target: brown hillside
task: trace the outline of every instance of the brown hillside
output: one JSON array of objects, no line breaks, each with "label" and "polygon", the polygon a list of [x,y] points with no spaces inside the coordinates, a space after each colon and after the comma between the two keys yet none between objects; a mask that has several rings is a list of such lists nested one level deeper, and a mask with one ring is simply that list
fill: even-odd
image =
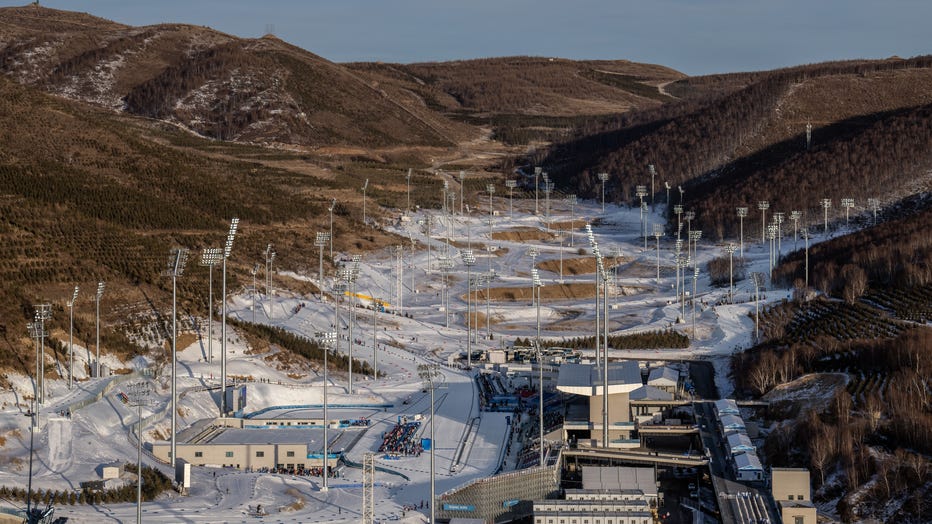
[{"label": "brown hillside", "polygon": [[272,37],[244,40],[203,27],[169,24],[133,28],[80,14],[35,7],[0,9],[3,24],[0,70],[20,82],[41,87],[53,93],[114,109],[175,122],[205,136],[242,141],[320,146],[339,143],[378,147],[402,145],[450,145],[478,135],[473,128],[451,122],[436,113],[423,111],[410,97],[397,97],[346,68]]}]

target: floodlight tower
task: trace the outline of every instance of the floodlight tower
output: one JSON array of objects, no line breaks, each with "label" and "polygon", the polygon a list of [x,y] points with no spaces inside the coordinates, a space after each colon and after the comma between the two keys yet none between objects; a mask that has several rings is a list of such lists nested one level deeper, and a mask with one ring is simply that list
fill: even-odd
[{"label": "floodlight tower", "polygon": [[319,261],[318,284],[320,292],[321,300],[323,300],[323,268],[322,264],[323,260],[323,248],[326,246],[330,239],[329,233],[323,232],[317,232],[316,235],[314,244],[319,248]]},{"label": "floodlight tower", "polygon": [[540,454],[539,465],[544,466],[544,443],[543,434],[544,430],[543,423],[543,363],[540,336],[540,289],[543,285],[539,276],[539,272],[537,268],[533,268],[531,273],[532,277],[532,295],[537,295],[537,306],[536,310],[537,324],[537,333],[534,345],[537,351],[537,362],[539,369],[539,381],[538,385],[539,401],[539,408]]},{"label": "floodlight tower", "polygon": [[727,243],[723,249],[729,256],[729,302],[733,302],[733,294],[734,290],[733,283],[733,255],[737,248],[737,246],[732,242]]},{"label": "floodlight tower", "polygon": [[167,270],[163,272],[163,276],[168,276],[172,278],[172,335],[171,346],[172,350],[171,363],[171,375],[172,373],[170,406],[171,412],[171,446],[170,459],[173,467],[177,461],[176,446],[177,422],[177,332],[177,278],[183,274],[189,250],[182,248],[171,249]]},{"label": "floodlight tower", "polygon": [[656,280],[658,284],[660,281],[660,238],[664,236],[664,229],[662,224],[653,224],[653,236],[655,236],[656,240],[657,266],[657,275]]},{"label": "floodlight tower", "polygon": [[412,169],[409,168],[406,175],[407,201],[407,205],[406,209],[407,213],[411,213],[410,192],[410,185],[412,173]]},{"label": "floodlight tower", "polygon": [[535,194],[535,216],[539,215],[539,177],[542,172],[542,167],[535,167],[534,170]]},{"label": "floodlight tower", "polygon": [[[596,292],[597,306],[596,311],[598,316],[599,283],[601,282],[603,290],[604,320],[604,340],[602,346],[603,362],[603,389],[602,424],[603,428],[602,435],[602,448],[608,448],[608,420],[609,416],[608,399],[608,356],[607,352],[608,338],[608,284],[609,278],[605,270],[603,260],[590,225],[587,224],[587,235],[593,252],[596,258],[597,274],[596,273],[597,282]],[[594,337],[598,342],[599,335],[598,326]]]},{"label": "floodlight tower", "polygon": [[797,248],[798,236],[798,223],[802,215],[800,211],[796,210],[790,211],[790,218],[794,224],[794,252]]},{"label": "floodlight tower", "polygon": [[[536,265],[536,257],[538,257],[540,253],[537,246],[530,246],[526,253],[532,260],[531,269],[535,269]],[[534,302],[533,293],[532,295],[532,303]]]},{"label": "floodlight tower", "polygon": [[494,184],[487,184],[487,191],[489,195],[489,242],[491,243],[492,239],[493,217],[493,208],[492,199],[495,192],[495,188]]},{"label": "floodlight tower", "polygon": [[345,283],[335,280],[333,284],[332,291],[334,298],[334,331],[324,334],[324,354],[323,371],[324,375],[323,386],[323,458],[322,481],[321,492],[326,492],[330,489],[328,487],[329,465],[329,451],[328,428],[330,424],[328,409],[329,404],[328,393],[329,384],[328,357],[330,351],[334,350],[338,347],[340,315],[339,308],[339,302],[345,288]]},{"label": "floodlight tower", "polygon": [[687,237],[688,239],[691,235],[691,222],[695,217],[695,212],[693,211],[686,211],[684,214],[684,218],[687,224],[687,229],[688,233]]},{"label": "floodlight tower", "polygon": [[653,209],[655,203],[654,200],[655,200],[654,193],[655,195],[654,182],[656,174],[656,170],[653,164],[649,164],[648,167],[651,177],[651,186],[650,190],[651,194],[651,205]]},{"label": "floodlight tower", "polygon": [[230,227],[224,247],[223,258],[221,263],[222,269],[222,290],[221,333],[221,416],[226,416],[227,412],[226,398],[227,384],[226,361],[227,352],[226,321],[227,314],[226,313],[227,298],[226,285],[226,270],[227,260],[230,256],[238,226],[239,219],[234,217],[231,221]]},{"label": "floodlight tower", "polygon": [[[698,258],[697,254],[698,242],[701,238],[702,234],[702,230],[694,230],[689,232],[687,250],[687,256],[692,258],[693,262],[693,268],[698,267]],[[690,243],[692,246],[691,255],[690,254]]]},{"label": "floodlight tower", "polygon": [[772,281],[773,276],[773,272],[776,262],[775,243],[777,226],[775,223],[767,224],[766,232],[767,230],[767,238],[769,242],[770,248],[770,258],[769,256],[770,270],[769,276]]},{"label": "floodlight tower", "polygon": [[509,215],[512,220],[513,218],[513,191],[517,184],[516,180],[509,179],[505,181],[505,185],[509,190]]},{"label": "floodlight tower", "polygon": [[877,221],[877,213],[879,209],[880,205],[879,200],[873,197],[869,197],[867,200],[868,206],[872,211],[873,215],[873,225],[876,225]]},{"label": "floodlight tower", "polygon": [[470,299],[471,289],[471,267],[476,264],[476,257],[471,249],[465,249],[460,252],[461,259],[464,265],[467,269],[467,293],[466,297],[467,305],[467,317],[466,321],[467,333],[467,368],[471,369],[471,339],[472,325]]},{"label": "floodlight tower", "polygon": [[463,216],[464,196],[464,191],[466,172],[461,170],[459,171],[460,189],[460,215]]},{"label": "floodlight tower", "polygon": [[277,254],[273,249],[269,254],[269,270],[267,274],[268,282],[268,292],[269,310],[268,314],[269,324],[271,325],[273,319],[274,307],[273,299],[274,293],[274,277],[273,279],[274,271],[274,260]]},{"label": "floodlight tower", "polygon": [[680,299],[680,259],[683,258],[682,253],[682,249],[683,239],[677,238],[674,244],[674,254],[675,276],[675,295],[677,303]]},{"label": "floodlight tower", "polygon": [[677,217],[677,238],[681,237],[680,236],[680,232],[682,224],[681,219],[683,211],[682,205],[674,205],[673,210]]},{"label": "floodlight tower", "polygon": [[849,224],[849,212],[851,208],[855,205],[854,199],[850,198],[841,198],[841,206],[845,208],[846,224],[846,228]]},{"label": "floodlight tower", "polygon": [[686,283],[685,269],[690,266],[691,262],[690,257],[681,255],[677,260],[678,267],[681,272],[681,285],[682,297],[678,297],[681,303],[681,317],[685,323],[685,314],[686,294],[688,293]]},{"label": "floodlight tower", "polygon": [[438,259],[438,268],[440,269],[442,278],[443,288],[442,304],[444,308],[445,318],[445,325],[448,329],[450,326],[449,301],[450,294],[449,285],[449,271],[453,268],[454,264],[452,260],[446,257]]},{"label": "floodlight tower", "polygon": [[608,172],[602,172],[597,174],[597,178],[601,181],[602,211],[603,215],[605,212],[605,189],[606,183],[609,177]]},{"label": "floodlight tower", "polygon": [[669,208],[670,199],[669,195],[670,195],[671,186],[669,182],[665,181],[664,183],[666,191],[666,198],[665,202],[668,208]]},{"label": "floodlight tower", "polygon": [[352,255],[353,266],[347,268],[345,267],[341,269],[341,279],[345,281],[349,286],[350,300],[348,316],[348,323],[349,327],[348,334],[348,394],[353,395],[353,356],[354,334],[353,336],[356,312],[356,285],[360,270],[359,267],[360,255]]},{"label": "floodlight tower", "polygon": [[824,234],[828,236],[828,211],[831,207],[832,203],[831,199],[825,198],[820,200],[820,204],[823,209],[824,213]]},{"label": "floodlight tower", "polygon": [[566,203],[570,206],[571,213],[570,238],[570,247],[574,246],[575,220],[575,207],[578,202],[578,198],[576,194],[570,194],[565,199]]},{"label": "floodlight tower", "polygon": [[39,304],[34,306],[35,315],[34,316],[35,321],[39,326],[41,352],[41,356],[37,352],[37,357],[39,361],[39,372],[38,381],[39,387],[38,404],[45,405],[46,388],[44,372],[45,350],[44,341],[47,336],[47,332],[45,326],[45,322],[51,319],[52,313],[51,304],[45,304]]},{"label": "floodlight tower", "polygon": [[419,377],[424,381],[425,388],[430,390],[430,422],[431,426],[430,433],[430,501],[429,505],[430,511],[430,517],[429,524],[435,524],[436,495],[435,486],[435,454],[436,444],[434,439],[435,417],[434,409],[435,404],[434,399],[434,393],[437,386],[437,379],[442,375],[436,364],[422,364],[417,367]]},{"label": "floodlight tower", "polygon": [[99,280],[97,287],[95,298],[95,308],[96,338],[95,349],[96,353],[95,358],[95,378],[100,378],[100,303],[105,287],[105,282]]},{"label": "floodlight tower", "polygon": [[490,300],[491,292],[491,283],[498,278],[493,268],[489,272],[483,275],[483,279],[486,284],[486,312],[487,340],[492,340],[491,329]]},{"label": "floodlight tower", "polygon": [[[431,245],[432,223],[432,216],[429,212],[425,212],[425,218],[417,223],[423,226],[423,232],[426,238],[425,242],[427,249],[427,263],[425,269],[425,273],[430,275],[431,261]],[[491,237],[491,230],[490,235]]]},{"label": "floodlight tower", "polygon": [[677,186],[680,196],[679,204],[682,205],[683,205],[684,199],[684,194],[685,192],[681,185],[680,187],[680,185]]},{"label": "floodlight tower", "polygon": [[[270,242],[264,252],[265,258],[265,279],[264,286],[266,291],[267,299],[269,302],[269,312],[272,308],[271,303],[270,276],[271,272],[270,265],[270,255],[274,252],[273,247]],[[269,314],[266,315],[269,317]]]},{"label": "floodlight tower", "polygon": [[737,216],[739,217],[739,230],[740,252],[740,256],[743,257],[743,249],[744,245],[743,236],[743,220],[748,214],[748,207],[736,207]]},{"label": "floodlight tower", "polygon": [[259,263],[256,263],[253,268],[250,272],[253,278],[251,311],[252,313],[252,323],[255,324],[256,322],[256,315],[255,315],[258,298],[256,279],[260,267]]},{"label": "floodlight tower", "polygon": [[782,253],[782,224],[785,219],[785,212],[773,212],[773,222],[776,227],[776,240],[777,238],[776,260],[780,260],[779,259]]},{"label": "floodlight tower", "polygon": [[447,204],[448,199],[447,198],[450,193],[449,190],[449,183],[447,180],[443,180],[441,191],[441,197],[442,211],[452,216],[454,214],[454,210],[452,204],[452,199],[450,205]]},{"label": "floodlight tower", "polygon": [[[598,273],[596,273],[596,292],[595,296],[596,300],[596,306],[595,310],[596,314],[595,323],[595,344],[594,346],[597,363],[598,362],[600,343],[599,337],[600,329],[600,282]],[[596,256],[597,264],[600,257],[595,251],[598,245],[595,239],[591,226],[591,224],[587,223],[586,228],[587,238],[594,255]]]},{"label": "floodlight tower", "polygon": [[764,284],[764,275],[757,272],[751,273],[751,279],[755,287],[755,337],[756,341],[760,342],[759,327],[759,311],[760,291]]},{"label": "floodlight tower", "polygon": [[642,228],[642,234],[644,241],[644,249],[646,252],[647,248],[648,237],[647,228],[648,223],[646,217],[648,214],[648,206],[647,202],[641,202]]},{"label": "floodlight tower", "polygon": [[329,241],[330,257],[331,261],[333,261],[333,212],[335,208],[336,203],[336,199],[334,197],[331,201],[331,205],[328,207],[329,217],[329,223],[330,243]]},{"label": "floodlight tower", "polygon": [[364,184],[361,189],[363,196],[363,223],[364,227],[367,223],[366,204],[366,194],[368,186],[369,180],[370,179],[366,178]]},{"label": "floodlight tower", "polygon": [[221,260],[223,252],[221,248],[205,248],[202,253],[200,265],[209,267],[209,279],[208,316],[208,331],[207,342],[208,340],[207,362],[212,364],[212,334],[213,304],[212,284],[213,284],[212,272],[214,265]]},{"label": "floodlight tower", "polygon": [[645,204],[644,197],[648,195],[647,188],[645,185],[637,185],[635,193],[640,200],[640,220],[641,224],[640,235],[644,237],[646,243],[646,237],[647,237],[644,218],[645,212]]},{"label": "floodlight tower", "polygon": [[758,201],[758,208],[762,213],[762,243],[766,242],[766,211],[770,206],[769,201],[763,200]]},{"label": "floodlight tower", "polygon": [[550,196],[554,189],[555,183],[552,181],[545,179],[544,188],[546,207],[546,217],[548,224],[550,220],[550,210],[551,212],[550,203]]},{"label": "floodlight tower", "polygon": [[137,422],[136,426],[137,448],[137,501],[136,523],[141,524],[142,520],[142,512],[141,508],[142,496],[142,484],[143,480],[141,458],[143,420],[141,412],[142,407],[148,405],[148,399],[150,392],[149,382],[142,381],[127,385],[129,405],[137,408]]},{"label": "floodlight tower", "polygon": [[398,315],[403,316],[403,245],[395,245],[396,263],[396,295],[395,299],[398,306]]},{"label": "floodlight tower", "polygon": [[74,288],[72,298],[67,303],[67,307],[69,308],[70,316],[69,341],[69,389],[73,389],[74,353],[73,343],[74,305],[79,292],[79,286],[75,285]]},{"label": "floodlight tower", "polygon": [[697,263],[693,269],[693,294],[691,298],[692,312],[692,334],[694,341],[696,338],[696,306],[697,286],[697,282],[699,274],[699,268]]},{"label": "floodlight tower", "polygon": [[39,391],[40,365],[40,360],[41,356],[40,349],[40,338],[44,338],[46,335],[42,326],[38,321],[27,323],[27,328],[31,337],[35,339],[35,346],[36,356],[34,380],[34,395],[32,411],[32,428],[38,428],[39,403],[40,395]]},{"label": "floodlight tower", "polygon": [[809,276],[809,259],[808,255],[809,247],[809,240],[810,236],[809,234],[808,227],[804,227],[801,231],[801,235],[804,239],[805,243],[805,276],[804,283],[806,288],[808,288]]}]

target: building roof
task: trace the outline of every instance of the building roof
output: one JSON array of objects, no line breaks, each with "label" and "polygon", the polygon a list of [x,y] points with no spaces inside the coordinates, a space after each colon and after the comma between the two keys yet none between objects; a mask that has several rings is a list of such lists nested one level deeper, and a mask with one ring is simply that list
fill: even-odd
[{"label": "building roof", "polygon": [[731,399],[721,399],[715,401],[715,408],[719,416],[727,414],[739,414],[739,409],[735,401]]},{"label": "building roof", "polygon": [[630,392],[629,397],[630,400],[673,400],[673,394],[650,385],[644,385]]},{"label": "building roof", "polygon": [[677,370],[667,367],[651,368],[647,383],[649,385],[676,386],[679,378],[679,374]]},{"label": "building roof", "polygon": [[322,446],[323,428],[249,429],[226,428],[207,443],[215,445],[226,444],[236,445],[241,444],[250,444],[254,445],[269,444],[273,445],[302,444]]},{"label": "building roof", "polygon": [[723,428],[746,428],[743,420],[740,416],[728,414],[720,417]]},{"label": "building roof", "polygon": [[648,495],[657,496],[657,490],[653,467],[596,467],[582,466],[582,484],[584,490],[599,490],[616,492],[626,490],[636,490]]},{"label": "building roof", "polygon": [[[557,389],[563,392],[588,396],[602,395],[603,387],[603,373],[601,367],[591,364],[564,363],[560,366]],[[642,385],[640,369],[636,361],[625,360],[616,362],[610,362],[608,366],[608,394],[624,393],[632,391]]]},{"label": "building roof", "polygon": [[756,454],[752,453],[741,453],[734,456],[737,470],[750,471],[762,471],[763,469],[762,465]]},{"label": "building roof", "polygon": [[737,451],[754,451],[756,448],[751,441],[747,434],[738,432],[730,432],[726,435],[729,448],[734,452]]}]

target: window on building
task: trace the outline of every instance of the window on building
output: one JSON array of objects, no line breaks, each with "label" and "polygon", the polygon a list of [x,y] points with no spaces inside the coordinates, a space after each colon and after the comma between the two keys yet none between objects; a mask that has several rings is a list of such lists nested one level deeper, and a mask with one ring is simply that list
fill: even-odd
[{"label": "window on building", "polygon": [[804,524],[805,520],[803,516],[795,516],[794,519],[794,524]]},{"label": "window on building", "polygon": [[256,456],[257,458],[261,458],[264,457],[264,451],[256,451]]},{"label": "window on building", "polygon": [[794,495],[790,494],[789,496],[788,494],[788,500],[792,501],[793,499],[794,501]]},{"label": "window on building", "polygon": [[194,455],[196,458],[200,458],[203,457],[203,452],[199,451],[196,451],[194,454]]},{"label": "window on building", "polygon": [[805,500],[805,498],[802,494],[798,494],[800,495],[797,495],[797,500],[801,500],[799,501]]},{"label": "window on building", "polygon": [[295,456],[295,452],[293,451],[287,451],[286,456],[289,457],[293,457]]},{"label": "window on building", "polygon": [[229,451],[225,452],[225,457],[230,458],[231,458],[234,456],[234,452],[232,451]]}]

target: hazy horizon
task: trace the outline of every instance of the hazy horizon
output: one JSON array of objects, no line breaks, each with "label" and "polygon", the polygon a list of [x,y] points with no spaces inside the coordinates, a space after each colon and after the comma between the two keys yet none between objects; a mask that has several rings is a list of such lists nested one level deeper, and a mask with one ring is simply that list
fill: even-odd
[{"label": "hazy horizon", "polygon": [[[40,2],[44,6],[87,13],[131,25],[182,23],[206,26],[242,37],[258,37],[270,31],[278,37],[334,62],[373,61],[408,63],[522,55],[600,60],[622,59],[666,66],[691,75],[770,69],[822,61],[867,58],[907,57],[929,53],[927,20],[932,19],[932,3],[913,0],[883,2],[830,0],[816,3],[793,0],[782,2],[708,0],[700,3],[678,0],[644,2],[593,0],[578,3],[550,0],[476,1],[446,4],[421,0],[382,2],[371,0],[326,1],[279,0],[266,3],[212,0],[192,2],[165,0],[155,3],[128,3],[122,0],[52,0]],[[24,4],[0,0],[2,7]]]}]

